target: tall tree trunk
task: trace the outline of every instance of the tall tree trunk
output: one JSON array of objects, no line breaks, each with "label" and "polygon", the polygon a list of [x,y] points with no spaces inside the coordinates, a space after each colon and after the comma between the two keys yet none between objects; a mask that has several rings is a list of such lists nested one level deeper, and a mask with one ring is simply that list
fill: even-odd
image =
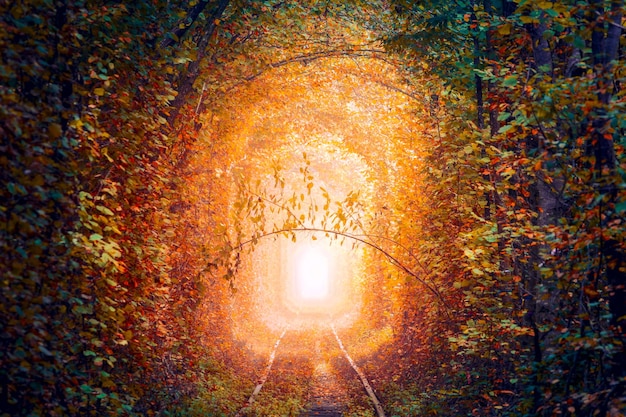
[{"label": "tall tree trunk", "polygon": [[[483,81],[477,70],[482,69],[481,62],[481,57],[482,53],[479,39],[477,34],[472,35],[473,45],[473,67],[475,71],[474,75],[476,108],[476,124],[478,129],[482,132],[485,128],[484,105]],[[493,199],[491,193],[488,191],[484,193],[485,205],[483,216],[486,220],[490,220],[492,215],[492,207]],[[486,182],[490,182],[490,178],[489,174],[483,174],[482,177]],[[477,17],[475,13],[471,14],[472,21],[477,22]],[[485,156],[485,152],[482,150],[482,156]]]},{"label": "tall tree trunk", "polygon": [[[595,15],[595,21],[590,22],[593,28],[592,39],[592,50],[594,66],[596,73],[598,97],[601,106],[593,116],[590,144],[595,160],[594,170],[600,193],[605,195],[605,218],[602,222],[602,230],[619,216],[615,211],[615,205],[618,201],[618,191],[619,187],[616,183],[616,159],[613,136],[610,130],[611,118],[609,114],[609,107],[613,93],[613,63],[618,57],[619,42],[622,31],[622,23],[624,0],[612,0],[608,20],[604,11],[604,2],[600,0],[591,1],[593,7],[592,11]],[[610,324],[617,338],[621,340],[621,350],[615,355],[612,367],[612,376],[616,379],[626,376],[626,266],[624,250],[619,241],[611,237],[601,236],[600,255],[604,262],[608,287],[609,309],[611,313]]]},{"label": "tall tree trunk", "polygon": [[175,120],[193,89],[193,85],[199,75],[200,64],[206,55],[209,42],[215,32],[217,26],[217,22],[222,16],[231,0],[219,0],[208,21],[204,29],[204,33],[197,44],[198,51],[196,60],[192,61],[185,72],[180,76],[177,88],[177,95],[175,99],[172,103],[172,109],[168,118],[169,125],[173,125]]},{"label": "tall tree trunk", "polygon": [[[509,258],[505,254],[504,228],[505,219],[503,213],[504,201],[498,190],[498,186],[502,181],[501,176],[497,171],[495,166],[490,165],[490,173],[487,178],[491,181],[492,189],[490,199],[494,207],[497,232],[499,236],[497,244],[500,261],[500,270],[504,272],[509,270],[511,266]],[[489,101],[493,99],[495,87],[493,82],[489,81],[486,86],[487,88],[487,102],[489,121],[490,137],[493,138],[497,135],[499,128],[498,113],[497,106]],[[491,32],[487,31],[485,35],[485,52],[488,60],[491,62],[495,61],[495,54]],[[483,9],[489,14],[493,13],[494,9],[490,0],[483,0]],[[499,144],[495,146],[501,148]],[[494,74],[496,70],[494,67]]]},{"label": "tall tree trunk", "polygon": [[194,6],[187,13],[183,21],[178,23],[176,28],[167,34],[167,36],[161,41],[160,46],[161,48],[165,48],[178,43],[197,19],[202,11],[204,10],[209,3],[209,0],[201,0]]},{"label": "tall tree trunk", "polygon": [[[555,181],[546,180],[549,174],[544,163],[542,171],[538,173],[536,183],[538,216],[537,225],[542,226],[546,226],[554,223],[557,219],[562,205],[554,186]],[[527,24],[526,28],[531,38],[533,55],[537,73],[552,77],[553,68],[552,55],[548,42],[545,37],[544,34],[547,29],[547,19],[544,12],[540,17],[540,23],[534,24]],[[542,148],[542,140],[538,140],[538,153],[547,151]]]},{"label": "tall tree trunk", "polygon": [[[530,250],[531,266],[528,270],[525,280],[527,287],[526,305],[527,311],[525,316],[528,326],[533,329],[532,349],[534,353],[533,360],[535,364],[532,378],[533,394],[533,415],[537,413],[543,399],[543,391],[541,387],[543,381],[540,364],[543,360],[542,343],[542,334],[537,324],[541,319],[538,315],[537,287],[541,279],[541,274],[538,266],[543,262],[545,249],[535,245]],[[537,226],[547,226],[556,220],[557,197],[552,191],[549,184],[543,179],[548,176],[545,160],[542,164],[542,169],[538,174],[534,185],[536,190],[534,198],[531,204],[538,211]],[[543,37],[547,28],[546,15],[541,15],[539,24],[530,24],[524,25],[531,39],[535,69],[539,75],[552,77],[552,56],[547,40]],[[537,154],[542,156],[543,141],[540,137],[529,138],[528,142],[533,144],[537,149]]]}]

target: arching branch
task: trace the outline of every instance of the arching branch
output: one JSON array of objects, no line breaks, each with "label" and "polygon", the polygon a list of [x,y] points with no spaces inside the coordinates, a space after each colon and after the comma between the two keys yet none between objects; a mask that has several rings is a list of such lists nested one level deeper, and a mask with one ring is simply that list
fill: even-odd
[{"label": "arching branch", "polygon": [[300,228],[287,228],[261,234],[243,242],[233,248],[235,250],[240,250],[250,244],[256,243],[259,239],[289,233],[302,232],[306,232],[310,233],[315,232],[329,234],[346,238],[365,245],[379,252],[393,265],[410,276],[414,278],[430,292],[436,296],[444,307],[447,314],[449,315],[448,308],[442,295],[437,289],[426,281],[395,257],[383,248],[368,240],[362,235],[354,235],[344,232],[319,228],[314,228],[302,227]]},{"label": "arching branch", "polygon": [[307,63],[321,58],[344,57],[375,57],[375,53],[385,54],[385,50],[373,49],[363,49],[351,50],[340,49],[336,50],[332,50],[316,52],[309,54],[305,54],[286,59],[269,64],[268,67],[256,73],[245,78],[245,81],[251,81],[260,76],[268,70],[281,67],[295,62]]},{"label": "arching branch", "polygon": [[335,49],[333,50],[321,51],[299,55],[289,58],[268,64],[266,67],[254,73],[243,78],[243,80],[233,85],[225,91],[227,93],[232,91],[244,84],[254,80],[270,70],[291,64],[300,62],[305,64],[319,59],[338,57],[359,57],[374,58],[383,60],[385,59],[377,54],[385,55],[387,53],[381,49]]},{"label": "arching branch", "polygon": [[388,89],[396,92],[406,96],[414,100],[423,104],[425,103],[424,97],[420,97],[411,92],[381,81],[373,81],[377,84]]},{"label": "arching branch", "polygon": [[363,235],[354,235],[355,237],[364,238],[368,238],[372,239],[372,238],[384,240],[401,249],[407,253],[416,263],[419,268],[426,274],[428,274],[428,270],[411,250],[402,244],[388,237],[377,235],[365,234]]}]

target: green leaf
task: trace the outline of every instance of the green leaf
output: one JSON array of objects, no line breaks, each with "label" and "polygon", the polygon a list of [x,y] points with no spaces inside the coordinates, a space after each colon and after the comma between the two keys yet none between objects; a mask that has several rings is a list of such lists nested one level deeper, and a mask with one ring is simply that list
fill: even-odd
[{"label": "green leaf", "polygon": [[510,75],[505,77],[502,84],[507,87],[512,87],[516,85],[517,85],[518,79],[517,75]]},{"label": "green leaf", "polygon": [[97,233],[93,233],[89,238],[90,241],[95,241],[102,240],[103,238],[103,236]]},{"label": "green leaf", "polygon": [[498,130],[498,133],[505,133],[512,129],[513,127],[513,125],[508,124],[503,126]]},{"label": "green leaf", "polygon": [[507,112],[499,112],[497,120],[500,121],[504,121],[508,119],[511,115],[511,113]]},{"label": "green leaf", "polygon": [[574,35],[574,37],[572,43],[573,46],[578,49],[583,49],[586,47],[585,40],[581,37],[577,35]]}]

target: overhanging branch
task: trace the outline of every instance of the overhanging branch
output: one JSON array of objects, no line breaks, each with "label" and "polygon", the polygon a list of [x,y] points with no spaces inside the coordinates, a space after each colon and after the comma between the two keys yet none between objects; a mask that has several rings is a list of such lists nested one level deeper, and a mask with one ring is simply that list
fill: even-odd
[{"label": "overhanging branch", "polygon": [[256,243],[259,239],[288,233],[303,232],[315,232],[329,234],[344,237],[365,245],[381,253],[393,265],[410,276],[414,278],[430,292],[437,297],[449,315],[448,308],[442,295],[436,288],[427,282],[416,273],[383,248],[368,240],[362,235],[354,235],[347,233],[338,231],[319,228],[314,228],[302,227],[300,228],[288,228],[265,233],[254,237],[241,243],[233,248],[235,250],[240,250],[249,244]]},{"label": "overhanging branch", "polygon": [[266,67],[253,74],[247,76],[242,79],[243,80],[233,85],[224,92],[228,93],[246,83],[254,80],[270,70],[278,68],[294,63],[308,63],[320,59],[338,57],[362,57],[386,60],[379,55],[386,55],[385,51],[381,49],[335,49],[333,50],[322,51],[299,55],[289,58],[268,64]]},{"label": "overhanging branch", "polygon": [[376,57],[376,53],[385,54],[385,50],[373,49],[365,49],[351,50],[339,49],[335,50],[323,51],[307,54],[300,55],[290,58],[272,63],[269,64],[268,67],[256,73],[245,78],[245,81],[251,81],[260,76],[268,70],[281,67],[293,63],[300,62],[307,63],[321,58],[344,57],[369,57],[371,58]]}]

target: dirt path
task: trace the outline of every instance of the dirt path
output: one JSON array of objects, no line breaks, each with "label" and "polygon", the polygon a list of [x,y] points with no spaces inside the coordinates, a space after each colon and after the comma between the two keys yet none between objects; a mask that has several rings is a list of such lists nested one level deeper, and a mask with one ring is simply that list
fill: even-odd
[{"label": "dirt path", "polygon": [[314,378],[308,408],[300,417],[342,417],[347,401],[347,395],[343,387],[335,376],[327,359],[325,359],[321,353],[320,344],[318,341],[315,347],[315,368],[313,378]]}]

